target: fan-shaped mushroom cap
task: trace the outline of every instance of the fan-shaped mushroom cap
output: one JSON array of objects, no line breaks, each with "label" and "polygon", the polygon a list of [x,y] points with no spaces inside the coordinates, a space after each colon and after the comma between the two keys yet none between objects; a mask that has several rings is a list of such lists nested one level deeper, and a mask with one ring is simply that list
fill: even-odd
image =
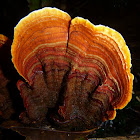
[{"label": "fan-shaped mushroom cap", "polygon": [[14,35],[14,39],[11,52],[13,57],[12,60],[16,68],[20,75],[22,75],[27,81],[31,82],[31,76],[36,68],[42,69],[42,65],[44,65],[45,61],[52,61],[51,58],[56,59],[60,56],[61,56],[65,55],[66,51],[67,44],[68,38],[68,33],[69,23],[71,19],[69,15],[66,13],[62,11],[55,8],[43,8],[42,10],[38,10],[29,14],[29,15],[22,19],[20,21],[16,27],[15,26]]},{"label": "fan-shaped mushroom cap", "polygon": [[[89,21],[79,17],[75,17],[71,22],[69,33],[69,37],[67,53],[75,61],[72,61],[73,67],[81,72],[92,73],[92,72],[97,74],[100,78],[102,85],[108,79],[109,79],[114,83],[116,88],[118,89],[113,89],[113,87],[109,87],[109,90],[113,92],[114,99],[111,101],[111,105],[116,109],[121,109],[125,107],[131,99],[132,98],[133,76],[130,71],[131,65],[131,59],[130,52],[128,48],[122,35],[113,29],[106,26],[100,25],[95,25],[93,24]],[[114,119],[115,115],[115,110],[113,111],[108,112],[109,116],[109,119]],[[102,92],[108,92],[103,90],[102,90]],[[106,86],[110,86],[107,83]],[[118,94],[114,93],[118,91]]]},{"label": "fan-shaped mushroom cap", "polygon": [[[56,97],[54,104],[59,103],[59,114],[64,118],[64,123],[60,122],[61,125],[67,126],[72,125],[73,127],[78,126],[76,124],[81,127],[85,126],[88,128],[97,121],[109,119],[113,119],[116,114],[116,109],[121,109],[126,106],[132,97],[133,76],[130,71],[131,65],[131,59],[130,52],[121,34],[111,28],[101,25],[95,25],[84,19],[79,17],[77,17],[72,20],[68,14],[56,8],[43,8],[43,9],[35,11],[30,14],[21,20],[15,28],[14,39],[12,46],[12,60],[17,70],[29,83],[32,87],[32,83],[42,83],[44,89],[43,94],[47,91],[47,96],[53,96],[54,90],[60,95]],[[40,78],[35,78],[38,71],[44,73],[39,82],[36,81]],[[42,90],[40,84],[35,84],[34,89]],[[43,77],[46,84],[46,89],[42,81]],[[84,124],[79,122],[78,120],[84,121]],[[49,103],[54,98],[49,98]],[[50,107],[46,103],[45,108]],[[62,102],[58,102],[60,98]],[[21,95],[25,94],[26,90]]]}]

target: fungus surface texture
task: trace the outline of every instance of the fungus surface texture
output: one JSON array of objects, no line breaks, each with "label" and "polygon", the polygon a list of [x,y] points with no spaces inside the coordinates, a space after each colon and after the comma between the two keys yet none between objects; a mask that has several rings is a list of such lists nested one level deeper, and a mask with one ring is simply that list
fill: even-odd
[{"label": "fungus surface texture", "polygon": [[64,130],[77,131],[91,129],[100,126],[101,122],[109,119],[110,120],[114,119],[116,115],[116,109],[121,109],[125,107],[131,99],[132,97],[133,76],[130,71],[131,65],[131,59],[130,52],[121,34],[114,30],[106,26],[93,24],[88,20],[78,17],[72,19],[67,13],[55,8],[49,8],[47,7],[33,12],[21,19],[15,28],[14,35],[14,39],[11,50],[13,63],[18,72],[27,82],[18,81],[17,85],[22,97],[26,111],[20,115],[21,118],[24,123],[33,123],[39,124],[45,121],[45,120],[51,123],[58,128]]}]

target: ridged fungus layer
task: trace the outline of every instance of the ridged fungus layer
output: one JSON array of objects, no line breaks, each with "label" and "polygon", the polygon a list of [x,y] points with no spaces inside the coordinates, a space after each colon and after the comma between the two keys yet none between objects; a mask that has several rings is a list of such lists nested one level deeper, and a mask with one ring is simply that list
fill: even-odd
[{"label": "ridged fungus layer", "polygon": [[12,54],[12,60],[16,69],[19,73],[28,83],[20,81],[17,84],[22,96],[24,104],[26,108],[26,114],[20,116],[26,123],[32,122],[41,123],[46,119],[58,127],[64,130],[82,130],[91,129],[99,126],[102,121],[115,119],[116,113],[116,109],[121,109],[125,107],[131,99],[132,97],[133,76],[130,71],[131,65],[131,61],[130,52],[121,34],[111,28],[101,25],[95,25],[84,19],[79,17],[72,19],[67,13],[55,8],[42,8],[44,9],[34,11],[22,19],[15,28],[14,35],[14,39],[11,50]]}]

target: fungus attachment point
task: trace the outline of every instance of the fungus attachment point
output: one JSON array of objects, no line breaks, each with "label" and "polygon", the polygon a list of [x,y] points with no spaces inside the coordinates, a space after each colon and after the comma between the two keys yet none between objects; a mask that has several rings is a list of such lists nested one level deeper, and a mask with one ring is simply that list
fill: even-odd
[{"label": "fungus attachment point", "polygon": [[80,131],[95,128],[99,126],[101,122],[110,119],[114,119],[116,114],[116,109],[121,109],[126,106],[131,99],[133,82],[133,76],[130,71],[131,65],[131,59],[129,50],[122,36],[115,30],[102,25],[94,25],[87,20],[77,17],[71,20],[70,16],[66,13],[56,8],[43,8],[43,9],[35,11],[31,13],[20,21],[15,28],[14,39],[12,46],[12,60],[18,72],[29,84],[20,81],[17,85],[21,93],[26,110],[26,115],[22,115],[29,118],[28,124],[30,122],[42,123],[45,120],[49,121],[55,126],[63,130],[69,130]]}]

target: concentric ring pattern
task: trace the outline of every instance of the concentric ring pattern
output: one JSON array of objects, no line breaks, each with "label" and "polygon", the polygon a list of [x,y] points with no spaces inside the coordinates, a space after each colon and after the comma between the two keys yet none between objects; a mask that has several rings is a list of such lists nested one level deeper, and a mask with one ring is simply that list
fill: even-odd
[{"label": "concentric ring pattern", "polygon": [[14,35],[14,39],[11,50],[12,54],[12,60],[15,67],[19,73],[28,83],[28,85],[21,81],[17,84],[24,102],[27,112],[27,117],[31,120],[41,121],[45,119],[49,109],[55,108],[58,115],[50,115],[52,119],[56,124],[64,129],[76,130],[89,129],[93,128],[99,125],[101,121],[104,121],[110,119],[114,119],[116,114],[116,109],[121,109],[125,107],[131,99],[132,97],[133,76],[130,71],[131,65],[131,59],[130,52],[121,34],[111,28],[101,25],[94,25],[87,20],[80,17],[77,17],[71,20],[71,18],[67,13],[55,8],[49,8],[47,7],[33,12],[22,19],[20,21],[15,28]]}]

